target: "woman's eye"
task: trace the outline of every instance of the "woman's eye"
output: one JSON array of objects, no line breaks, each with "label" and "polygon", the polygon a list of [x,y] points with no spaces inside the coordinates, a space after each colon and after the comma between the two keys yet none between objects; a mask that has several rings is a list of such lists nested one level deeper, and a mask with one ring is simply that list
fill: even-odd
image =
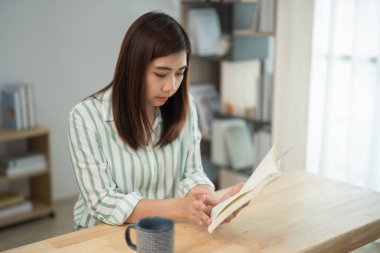
[{"label": "woman's eye", "polygon": [[182,72],[179,73],[176,73],[176,76],[181,77],[185,74]]},{"label": "woman's eye", "polygon": [[156,76],[160,78],[165,78],[166,76],[166,74],[163,74],[155,73]]}]

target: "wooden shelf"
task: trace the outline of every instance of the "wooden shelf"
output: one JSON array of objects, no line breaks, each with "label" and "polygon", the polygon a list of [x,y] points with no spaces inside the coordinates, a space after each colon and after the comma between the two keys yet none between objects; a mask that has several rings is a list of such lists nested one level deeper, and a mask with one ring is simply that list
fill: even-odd
[{"label": "wooden shelf", "polygon": [[229,5],[236,3],[255,3],[259,1],[257,0],[230,0],[208,1],[210,0],[200,1],[182,0],[182,4],[186,5],[195,6],[213,5],[222,4],[231,4]]},{"label": "wooden shelf", "polygon": [[32,211],[21,214],[6,218],[7,219],[0,219],[0,227],[3,227],[17,223],[25,221],[39,217],[47,215],[53,215],[54,213],[52,206],[40,202],[34,201],[32,201],[33,208]]},{"label": "wooden shelf", "polygon": [[215,114],[215,118],[218,119],[224,119],[235,118],[242,119],[253,125],[256,131],[263,128],[268,127],[270,128],[271,124],[271,122],[269,121],[265,121],[242,115],[230,114],[219,112]]},{"label": "wooden shelf", "polygon": [[43,135],[49,133],[49,131],[46,127],[38,126],[32,129],[19,131],[11,130],[4,128],[0,128],[0,142],[4,142],[17,140],[21,139],[34,137]]},{"label": "wooden shelf", "polygon": [[250,30],[246,29],[248,30],[236,30],[232,33],[236,36],[256,36],[271,37],[275,36],[275,34],[271,32],[262,32]]},{"label": "wooden shelf", "polygon": [[27,173],[15,176],[0,176],[0,183],[3,184],[7,183],[11,184],[18,180],[24,180],[28,181],[29,191],[27,195],[30,196],[33,206],[32,211],[4,219],[0,219],[0,227],[8,226],[13,224],[53,213],[51,183],[51,166],[50,155],[49,132],[48,128],[42,126],[38,126],[32,129],[19,131],[14,131],[0,127],[0,142],[5,149],[6,149],[10,141],[25,141],[26,151],[27,152],[44,154],[46,159],[46,169],[44,170]]}]

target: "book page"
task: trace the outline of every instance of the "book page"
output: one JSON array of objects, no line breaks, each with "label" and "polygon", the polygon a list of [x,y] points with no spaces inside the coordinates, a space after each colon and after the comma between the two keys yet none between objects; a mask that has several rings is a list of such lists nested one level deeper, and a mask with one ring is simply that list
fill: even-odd
[{"label": "book page", "polygon": [[243,205],[249,201],[261,191],[265,186],[273,181],[281,175],[279,168],[280,159],[276,159],[279,147],[279,143],[276,143],[267,154],[238,193],[220,203],[213,208],[211,214],[211,218],[212,222],[208,228],[209,233],[212,233],[217,226],[230,215],[239,208]]}]

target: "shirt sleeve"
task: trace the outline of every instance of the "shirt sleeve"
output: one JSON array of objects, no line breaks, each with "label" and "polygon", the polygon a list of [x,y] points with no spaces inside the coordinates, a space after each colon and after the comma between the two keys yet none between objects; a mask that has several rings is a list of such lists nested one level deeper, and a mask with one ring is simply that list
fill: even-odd
[{"label": "shirt sleeve", "polygon": [[180,196],[185,196],[191,189],[197,185],[203,184],[208,185],[215,191],[215,186],[209,179],[203,170],[200,148],[201,136],[198,125],[198,119],[196,109],[191,96],[190,111],[187,123],[188,125],[188,134],[189,138],[188,143],[188,149],[186,158],[184,179],[180,183],[178,188],[178,192]]},{"label": "shirt sleeve", "polygon": [[122,225],[133,211],[138,202],[143,197],[137,192],[132,192],[127,194],[121,193],[111,178],[109,165],[106,160],[102,151],[98,132],[89,109],[76,106],[69,116],[69,148],[76,179],[79,187],[80,193],[85,201],[88,210],[91,216],[105,223],[113,225]]}]

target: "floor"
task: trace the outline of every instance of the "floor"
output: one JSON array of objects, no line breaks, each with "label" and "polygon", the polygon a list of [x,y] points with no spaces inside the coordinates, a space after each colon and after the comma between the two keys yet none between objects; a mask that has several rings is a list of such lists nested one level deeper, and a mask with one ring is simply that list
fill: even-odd
[{"label": "floor", "polygon": [[[47,217],[1,229],[0,230],[0,251],[2,251],[49,238],[63,234],[68,233],[73,231],[72,208],[77,198],[71,198],[57,202],[55,206],[56,212],[55,218],[51,218]],[[353,253],[380,253],[380,242],[376,243],[376,242],[367,245],[357,250],[353,251]]]}]

